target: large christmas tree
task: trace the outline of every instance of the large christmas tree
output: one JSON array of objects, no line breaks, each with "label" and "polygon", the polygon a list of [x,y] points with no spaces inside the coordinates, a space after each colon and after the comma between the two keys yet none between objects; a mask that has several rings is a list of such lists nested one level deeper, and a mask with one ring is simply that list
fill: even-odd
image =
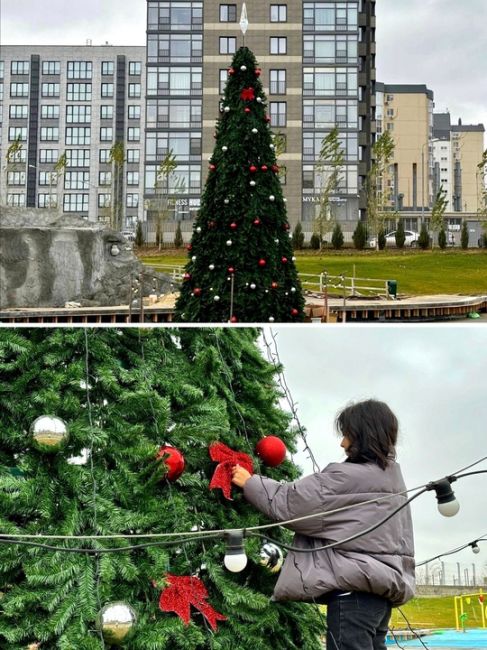
[{"label": "large christmas tree", "polygon": [[216,143],[209,167],[209,173],[189,250],[189,259],[176,312],[176,319],[187,322],[297,322],[304,320],[304,301],[294,262],[285,202],[283,197],[265,97],[260,79],[260,72],[253,53],[243,46],[237,52],[228,73],[228,78],[215,135]]},{"label": "large christmas tree", "polygon": [[[278,434],[292,452],[296,436],[289,428],[289,416],[278,407],[279,394],[272,365],[264,360],[257,345],[257,329],[192,329],[176,330],[60,329],[0,330],[0,560],[0,647],[12,650],[29,647],[96,650],[118,645],[137,650],[181,649],[318,650],[322,628],[316,607],[301,603],[276,604],[269,601],[275,579],[260,563],[261,542],[254,538],[245,541],[249,563],[242,573],[229,573],[223,566],[226,545],[223,537],[202,537],[217,529],[240,529],[264,522],[234,487],[230,501],[221,489],[209,489],[223,445],[252,459],[255,470],[279,480],[295,479],[299,472],[289,459],[273,469],[263,465],[253,451],[260,438]],[[168,538],[126,537],[132,535],[183,533],[190,531],[203,538]],[[274,528],[271,536],[287,541],[288,533]],[[111,539],[89,538],[96,535],[121,535]]]}]

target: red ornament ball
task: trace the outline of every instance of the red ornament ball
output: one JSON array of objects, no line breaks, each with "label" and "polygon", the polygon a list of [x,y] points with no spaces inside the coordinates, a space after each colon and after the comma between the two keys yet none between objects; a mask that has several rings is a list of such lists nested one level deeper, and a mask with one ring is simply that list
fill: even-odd
[{"label": "red ornament ball", "polygon": [[186,248],[187,248],[188,251],[191,251],[192,249],[192,245],[190,244],[188,244]]},{"label": "red ornament ball", "polygon": [[255,218],[253,222],[253,223],[255,226],[259,226],[261,224],[261,220],[259,218]]},{"label": "red ornament ball", "polygon": [[212,164],[210,164],[209,167],[210,170],[212,171],[216,170],[216,165]]},{"label": "red ornament ball", "polygon": [[272,165],[272,167],[271,168],[274,173],[276,173],[280,170],[279,169],[278,165]]},{"label": "red ornament ball", "polygon": [[256,446],[256,452],[266,465],[273,467],[280,465],[285,458],[287,449],[283,441],[279,438],[275,436],[267,436],[259,441]]},{"label": "red ornament ball", "polygon": [[244,110],[247,114],[251,113],[251,109],[248,107],[247,106]]},{"label": "red ornament ball", "polygon": [[257,171],[257,167],[255,165],[251,165],[249,168],[250,172],[255,173]]},{"label": "red ornament ball", "polygon": [[260,267],[265,267],[266,265],[266,260],[262,258],[261,258],[258,263]]},{"label": "red ornament ball", "polygon": [[262,71],[261,70],[260,68],[256,68],[255,73],[256,76],[260,76]]},{"label": "red ornament ball", "polygon": [[231,274],[235,273],[235,268],[231,266],[229,267],[228,267],[227,271]]},{"label": "red ornament ball", "polygon": [[262,165],[261,168],[262,171],[265,172],[269,169],[268,168],[266,165]]},{"label": "red ornament ball", "polygon": [[283,264],[287,264],[288,260],[286,257],[282,257],[281,260],[281,261]]},{"label": "red ornament ball", "polygon": [[271,121],[271,117],[270,116],[266,116],[265,119],[265,121],[269,123]]},{"label": "red ornament ball", "polygon": [[231,68],[228,69],[228,74],[231,75],[235,74],[235,69],[231,67]]},{"label": "red ornament ball", "polygon": [[208,227],[211,228],[215,228],[216,226],[216,222],[212,220],[208,222]]},{"label": "red ornament ball", "polygon": [[291,230],[290,229],[290,225],[287,223],[286,222],[283,226],[283,229],[287,231]]},{"label": "red ornament ball", "polygon": [[238,318],[236,316],[232,316],[230,319],[231,324],[232,323],[236,323],[238,322]]},{"label": "red ornament ball", "polygon": [[237,224],[236,222],[232,222],[230,225],[230,227],[232,230],[236,230],[237,228]]},{"label": "red ornament ball", "polygon": [[272,282],[271,284],[271,288],[273,289],[277,289],[278,287],[278,283],[276,282]]},{"label": "red ornament ball", "polygon": [[299,310],[295,308],[292,308],[291,311],[291,315],[295,317],[299,315]]},{"label": "red ornament ball", "polygon": [[165,457],[164,462],[168,469],[167,473],[164,477],[171,481],[177,480],[183,472],[185,468],[185,461],[183,455],[177,448],[165,445],[161,447],[157,455],[157,459]]},{"label": "red ornament ball", "polygon": [[189,273],[185,273],[183,277],[184,280],[186,281],[191,279],[192,277],[193,276]]},{"label": "red ornament ball", "polygon": [[197,287],[193,289],[193,294],[196,296],[200,296],[202,292],[201,288]]}]

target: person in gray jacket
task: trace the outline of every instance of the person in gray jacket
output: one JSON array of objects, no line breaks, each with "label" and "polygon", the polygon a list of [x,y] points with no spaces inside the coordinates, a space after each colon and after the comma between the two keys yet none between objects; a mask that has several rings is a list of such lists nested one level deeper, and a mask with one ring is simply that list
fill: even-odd
[{"label": "person in gray jacket", "polygon": [[[345,462],[329,464],[321,471],[291,483],[281,483],[259,475],[251,475],[238,465],[233,470],[233,482],[243,489],[245,498],[257,509],[274,521],[298,520],[284,525],[296,533],[292,546],[298,550],[289,552],[274,590],[273,601],[296,600],[327,604],[327,649],[332,650],[384,650],[392,606],[402,605],[414,596],[415,568],[412,522],[408,505],[375,530],[359,537],[322,550],[312,550],[349,538],[375,524],[403,504],[407,498],[406,489],[399,465],[395,460],[398,429],[397,418],[385,403],[373,399],[346,406],[336,418],[336,427],[342,438],[341,445],[347,456]],[[298,519],[312,514],[316,517]],[[332,512],[346,506],[351,508]]]}]

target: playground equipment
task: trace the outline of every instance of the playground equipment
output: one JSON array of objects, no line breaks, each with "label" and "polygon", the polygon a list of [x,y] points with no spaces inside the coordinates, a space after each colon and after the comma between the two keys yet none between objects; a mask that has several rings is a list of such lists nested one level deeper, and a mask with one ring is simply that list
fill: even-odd
[{"label": "playground equipment", "polygon": [[480,611],[482,626],[485,630],[486,626],[487,608],[484,601],[485,595],[480,588],[479,593],[469,594],[464,594],[459,596],[455,596],[454,600],[456,627],[456,629],[465,631],[465,625],[468,618],[468,614],[464,609],[464,603],[470,606],[472,599],[477,599],[480,607]]}]

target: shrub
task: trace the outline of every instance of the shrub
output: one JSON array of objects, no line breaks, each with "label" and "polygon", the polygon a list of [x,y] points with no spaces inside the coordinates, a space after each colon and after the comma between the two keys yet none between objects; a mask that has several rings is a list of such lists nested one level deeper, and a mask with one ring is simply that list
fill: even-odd
[{"label": "shrub", "polygon": [[344,237],[342,229],[339,223],[336,223],[333,230],[332,234],[332,238],[331,240],[332,246],[335,250],[339,250],[343,247],[344,241]]},{"label": "shrub", "polygon": [[359,221],[357,225],[353,234],[353,239],[354,245],[357,250],[363,250],[365,246],[367,237],[365,225],[363,221]]},{"label": "shrub", "polygon": [[445,229],[442,227],[438,234],[438,245],[442,250],[446,248],[447,242],[447,238]]},{"label": "shrub", "polygon": [[299,250],[303,249],[304,245],[304,234],[301,223],[299,221],[294,229],[292,237],[292,245],[295,250]]},{"label": "shrub", "polygon": [[427,227],[425,223],[424,222],[421,226],[420,232],[418,240],[418,246],[423,250],[425,250],[429,248],[430,244],[430,238]]},{"label": "shrub", "polygon": [[180,249],[183,245],[183,238],[181,230],[180,222],[178,222],[177,227],[175,234],[174,243],[175,248]]},{"label": "shrub", "polygon": [[135,244],[138,248],[139,247],[143,246],[144,242],[144,235],[141,221],[137,221],[135,240]]},{"label": "shrub", "polygon": [[461,245],[462,249],[466,250],[468,248],[469,240],[469,233],[468,229],[467,222],[464,220],[462,224],[461,237]]},{"label": "shrub", "polygon": [[399,219],[398,225],[396,230],[395,237],[396,246],[401,249],[404,247],[405,243],[405,236],[404,223],[402,219]]},{"label": "shrub", "polygon": [[384,250],[386,246],[386,235],[383,229],[381,228],[378,234],[378,246],[379,250]]},{"label": "shrub", "polygon": [[318,250],[320,247],[320,238],[318,234],[317,233],[313,233],[310,239],[310,248],[314,250]]}]

